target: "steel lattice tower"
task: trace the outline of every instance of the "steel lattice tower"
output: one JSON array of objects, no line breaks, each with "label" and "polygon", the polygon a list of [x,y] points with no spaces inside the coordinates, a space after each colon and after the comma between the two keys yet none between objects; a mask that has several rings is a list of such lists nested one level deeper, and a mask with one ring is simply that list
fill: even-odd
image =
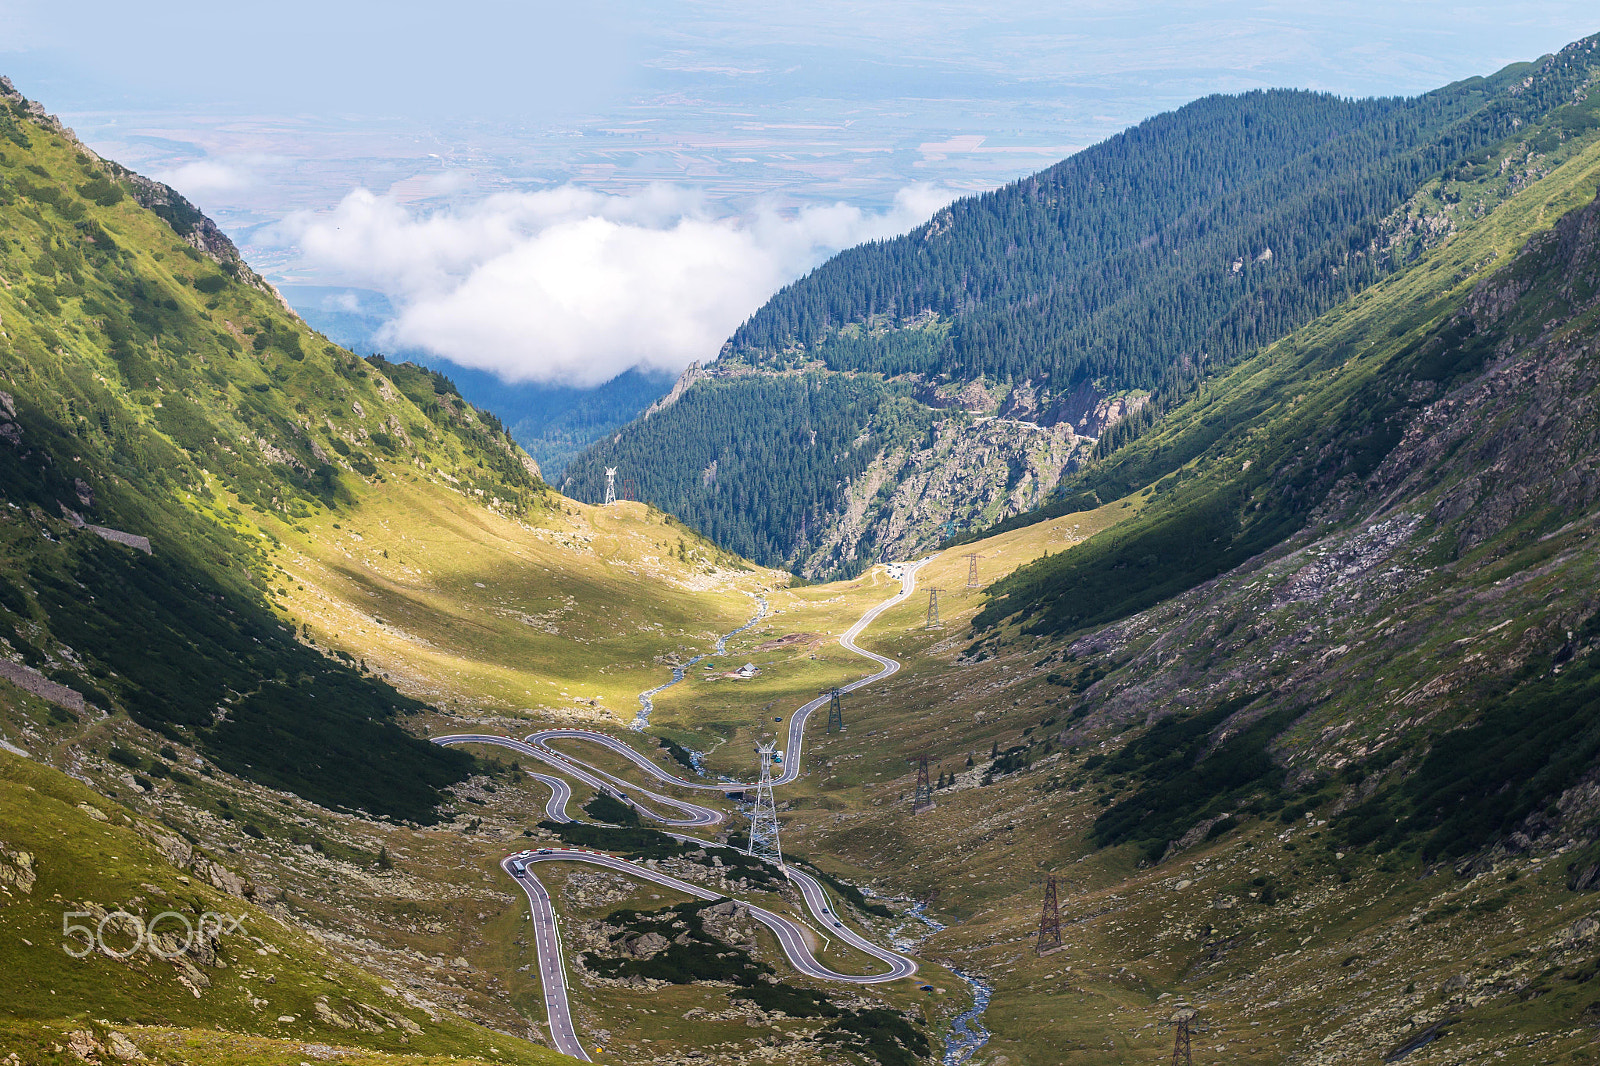
[{"label": "steel lattice tower", "polygon": [[979,586],[978,577],[978,569],[977,564],[980,557],[977,553],[969,553],[964,557],[969,561],[969,565],[967,581],[967,588],[974,588]]},{"label": "steel lattice tower", "polygon": [[831,734],[836,731],[841,733],[845,731],[845,726],[842,715],[842,692],[836,688],[829,693],[830,697],[829,711],[826,732]]},{"label": "steel lattice tower", "polygon": [[757,750],[761,757],[761,768],[754,808],[751,813],[751,823],[746,854],[771,862],[782,868],[783,864],[781,852],[779,823],[772,791],[771,770],[775,748],[772,742],[759,744]]},{"label": "steel lattice tower", "polygon": [[1041,956],[1062,948],[1056,877],[1052,873],[1047,880],[1035,953]]},{"label": "steel lattice tower", "polygon": [[929,765],[930,757],[926,754],[919,754],[907,760],[917,764],[917,781],[913,801],[913,813],[920,813],[935,807],[934,794],[929,777]]},{"label": "steel lattice tower", "polygon": [[616,468],[606,468],[605,472],[606,476],[606,486],[603,506],[608,506],[616,502],[615,483]]},{"label": "steel lattice tower", "polygon": [[942,589],[938,588],[928,588],[929,597],[925,629],[943,628],[939,617],[938,596]]},{"label": "steel lattice tower", "polygon": [[1202,1023],[1195,1023],[1196,1011],[1188,1005],[1180,1002],[1177,1009],[1166,1022],[1162,1023],[1160,1031],[1170,1027],[1174,1033],[1174,1044],[1171,1062],[1172,1066],[1192,1066],[1191,1043],[1191,1033],[1205,1033],[1208,1027]]}]

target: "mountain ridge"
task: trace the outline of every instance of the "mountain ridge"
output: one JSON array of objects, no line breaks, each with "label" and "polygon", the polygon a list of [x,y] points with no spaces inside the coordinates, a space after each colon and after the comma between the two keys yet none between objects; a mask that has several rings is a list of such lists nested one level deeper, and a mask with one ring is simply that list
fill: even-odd
[{"label": "mountain ridge", "polygon": [[[715,363],[686,372],[673,391],[679,398],[595,445],[570,465],[564,484],[583,496],[597,492],[605,466],[637,480],[641,494],[742,555],[812,577],[856,572],[886,552],[905,556],[1044,504],[1062,476],[1106,456],[1215,374],[1445,242],[1472,211],[1487,211],[1594,136],[1594,37],[1552,55],[1406,100],[1351,102],[1291,91],[1208,98],[1152,120],[1004,189],[959,201],[908,235],[847,250],[780,292],[734,334]],[[1120,422],[1041,435],[1024,426],[1012,439],[973,438],[941,453],[932,426],[967,435],[950,401],[970,389],[984,393],[983,416],[1023,410],[1049,430],[1061,425],[1089,389],[1095,404],[1121,401]],[[1137,193],[1170,172],[1181,180],[1154,200]],[[811,402],[796,406],[795,374],[810,381]],[[831,452],[813,456],[812,429],[826,434]]]}]

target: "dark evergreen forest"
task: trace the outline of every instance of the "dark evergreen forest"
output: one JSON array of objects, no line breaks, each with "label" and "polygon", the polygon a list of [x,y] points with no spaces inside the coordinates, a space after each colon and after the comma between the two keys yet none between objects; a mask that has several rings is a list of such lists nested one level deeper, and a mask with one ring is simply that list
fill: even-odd
[{"label": "dark evergreen forest", "polygon": [[871,375],[811,375],[721,377],[695,385],[673,406],[633,425],[619,440],[603,442],[585,456],[584,492],[568,489],[575,497],[599,501],[604,481],[589,464],[620,467],[622,477],[636,482],[640,497],[678,516],[723,547],[751,559],[783,561],[798,550],[803,535],[814,544],[831,503],[848,480],[863,472],[884,446],[925,436],[934,413],[905,396],[906,388]]},{"label": "dark evergreen forest", "polygon": [[[1101,379],[1108,390],[1156,387],[1251,352],[1366,287],[1415,251],[1393,216],[1422,183],[1484,146],[1499,141],[1574,88],[1583,70],[1574,66],[1571,79],[1554,79],[1539,92],[1504,93],[1518,71],[1465,81],[1419,97],[1352,101],[1314,92],[1279,90],[1206,98],[1141,124],[1025,180],[960,202],[908,235],[847,250],[769,300],[731,339],[734,356],[763,366],[819,359],[832,369],[1055,381],[1063,389],[1083,379]],[[896,326],[928,311],[952,322],[945,337]],[[876,328],[839,332],[853,323]]]}]

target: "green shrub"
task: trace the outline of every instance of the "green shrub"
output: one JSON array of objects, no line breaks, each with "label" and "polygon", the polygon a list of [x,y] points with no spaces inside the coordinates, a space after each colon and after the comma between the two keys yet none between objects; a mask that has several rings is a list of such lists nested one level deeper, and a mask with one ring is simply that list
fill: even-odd
[{"label": "green shrub", "polygon": [[109,759],[131,769],[138,769],[142,767],[143,761],[137,754],[119,744],[114,743],[106,755]]},{"label": "green shrub", "polygon": [[604,792],[599,792],[584,807],[585,812],[598,821],[625,827],[636,827],[641,824],[639,813],[631,806]]},{"label": "green shrub", "polygon": [[640,858],[667,858],[682,855],[691,848],[654,829],[640,828],[616,829],[575,822],[561,823],[542,821],[539,826],[554,833],[565,843],[577,847],[589,847]]}]

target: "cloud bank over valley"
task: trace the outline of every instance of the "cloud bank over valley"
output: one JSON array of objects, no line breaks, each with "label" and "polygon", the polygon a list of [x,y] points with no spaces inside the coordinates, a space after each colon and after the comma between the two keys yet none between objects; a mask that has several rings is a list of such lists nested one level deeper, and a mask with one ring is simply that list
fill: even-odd
[{"label": "cloud bank over valley", "polygon": [[276,228],[275,239],[295,247],[303,267],[385,293],[398,310],[377,339],[395,351],[421,351],[516,382],[595,386],[629,369],[678,371],[691,362],[714,358],[727,336],[771,294],[844,247],[905,232],[928,219],[955,194],[926,184],[902,188],[888,209],[876,212],[841,203],[718,215],[698,192],[678,186],[657,184],[630,195],[611,195],[570,185],[546,191],[497,194],[472,203],[424,211],[366,190],[351,191],[331,212],[295,212]]}]

